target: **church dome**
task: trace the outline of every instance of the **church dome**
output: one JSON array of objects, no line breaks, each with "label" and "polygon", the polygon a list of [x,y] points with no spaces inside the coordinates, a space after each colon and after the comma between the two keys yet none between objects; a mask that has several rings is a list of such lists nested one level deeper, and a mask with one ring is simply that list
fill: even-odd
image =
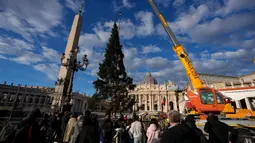
[{"label": "church dome", "polygon": [[141,84],[158,84],[157,80],[154,78],[152,76],[150,72],[148,72],[145,77],[145,78]]}]

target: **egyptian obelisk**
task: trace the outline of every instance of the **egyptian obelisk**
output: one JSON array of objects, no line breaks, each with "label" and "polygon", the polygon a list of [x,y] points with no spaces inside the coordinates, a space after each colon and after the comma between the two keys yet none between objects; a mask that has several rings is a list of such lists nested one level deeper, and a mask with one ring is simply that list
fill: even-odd
[{"label": "egyptian obelisk", "polygon": [[82,22],[81,9],[79,13],[75,15],[71,29],[66,46],[65,51],[66,52],[62,54],[61,61],[61,65],[56,83],[55,91],[52,104],[52,105],[56,106],[54,107],[55,109],[57,105],[58,106],[57,108],[61,107],[64,101],[68,95],[68,89],[71,83],[72,78],[73,74],[72,73],[74,72],[71,64],[73,64],[77,57],[78,49],[78,45],[80,34],[82,23]]}]

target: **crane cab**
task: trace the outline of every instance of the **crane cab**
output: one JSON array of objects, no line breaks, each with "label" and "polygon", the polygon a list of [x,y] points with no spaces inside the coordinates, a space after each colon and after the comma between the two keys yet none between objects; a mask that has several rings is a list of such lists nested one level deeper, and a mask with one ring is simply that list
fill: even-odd
[{"label": "crane cab", "polygon": [[223,95],[221,93],[216,90],[212,88],[201,88],[197,90],[197,92],[188,91],[187,94],[188,97],[190,101],[195,107],[198,112],[203,113],[219,113],[224,110],[225,104],[225,99]]}]

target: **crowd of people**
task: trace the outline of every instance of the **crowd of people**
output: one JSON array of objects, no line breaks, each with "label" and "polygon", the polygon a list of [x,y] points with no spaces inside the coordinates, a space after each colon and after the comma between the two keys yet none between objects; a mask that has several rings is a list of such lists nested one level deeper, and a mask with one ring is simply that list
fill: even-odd
[{"label": "crowd of people", "polygon": [[[60,114],[56,113],[52,116],[44,115],[42,119],[40,111],[37,107],[24,119],[20,123],[17,128],[2,141],[0,142],[9,143],[81,143],[156,143],[231,143],[235,143],[237,140],[237,135],[234,129],[222,122],[218,120],[217,116],[213,115],[209,115],[203,130],[209,134],[209,139],[204,135],[203,131],[196,126],[194,116],[188,115],[183,121],[180,114],[178,111],[170,111],[168,114],[168,122],[167,126],[163,125],[160,121],[155,118],[150,119],[149,124],[143,122],[141,118],[134,114],[132,119],[129,119],[122,115],[116,120],[114,120],[109,117],[100,122],[98,120],[96,115],[92,115],[90,111],[86,111],[85,116],[67,112]],[[118,137],[116,140],[116,133]],[[119,133],[116,129],[120,131]]]}]

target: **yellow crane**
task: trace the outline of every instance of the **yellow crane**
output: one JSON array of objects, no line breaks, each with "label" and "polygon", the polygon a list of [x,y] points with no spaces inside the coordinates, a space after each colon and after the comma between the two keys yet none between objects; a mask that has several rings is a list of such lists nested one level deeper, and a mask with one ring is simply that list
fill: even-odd
[{"label": "yellow crane", "polygon": [[[188,54],[184,48],[177,40],[174,34],[169,26],[167,22],[154,3],[153,0],[149,0],[149,2],[160,21],[171,41],[173,45],[173,49],[176,54],[184,67],[186,71],[187,76],[191,83],[194,89],[195,90],[189,91],[187,91],[186,94],[190,101],[195,107],[196,112],[200,114],[200,119],[205,119],[207,113],[227,113],[225,117],[240,118],[245,118],[245,117],[247,113],[245,112],[252,112],[245,109],[240,109],[240,110],[236,112],[231,105],[231,104],[227,98],[219,92],[213,88],[209,88],[204,86],[197,73],[190,60],[189,59]],[[245,126],[255,127],[255,122],[247,120],[245,121],[236,120],[232,120],[231,123],[237,125],[241,123],[247,125]],[[254,111],[251,113],[255,115]],[[228,123],[228,119],[227,122],[225,123]]]}]

